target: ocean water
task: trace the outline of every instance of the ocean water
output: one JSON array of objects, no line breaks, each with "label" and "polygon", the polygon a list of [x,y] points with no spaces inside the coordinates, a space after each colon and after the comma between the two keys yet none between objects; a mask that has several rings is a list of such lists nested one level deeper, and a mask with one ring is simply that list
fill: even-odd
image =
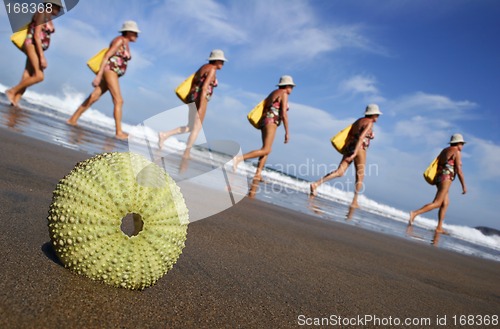
[{"label": "ocean water", "polygon": [[[183,190],[190,213],[190,221],[201,220],[226,209],[238,202],[250,192],[254,198],[329,221],[334,221],[385,234],[395,236],[477,257],[500,261],[500,236],[486,236],[474,228],[444,223],[444,229],[450,234],[437,236],[434,232],[437,220],[420,217],[411,228],[407,226],[408,213],[360,196],[358,209],[350,209],[349,205],[353,195],[326,184],[322,186],[317,197],[309,198],[309,182],[272,170],[263,170],[263,182],[251,182],[256,168],[250,163],[241,164],[235,173],[232,169],[232,157],[242,153],[237,144],[227,141],[207,141],[202,133],[191,153],[191,160],[182,158],[186,137],[168,139],[162,151],[157,148],[157,130],[152,119],[136,126],[124,123],[124,130],[132,134],[128,141],[120,141],[114,138],[114,119],[94,109],[89,109],[79,121],[79,127],[68,126],[65,122],[83,100],[83,96],[66,90],[61,98],[28,91],[20,104],[20,108],[10,107],[4,93],[6,87],[0,84],[0,127],[38,139],[46,141],[71,149],[86,152],[90,156],[98,153],[129,150],[140,153],[166,169]],[[175,110],[163,115],[175,115]],[[180,113],[186,113],[186,109],[180,109]]]}]

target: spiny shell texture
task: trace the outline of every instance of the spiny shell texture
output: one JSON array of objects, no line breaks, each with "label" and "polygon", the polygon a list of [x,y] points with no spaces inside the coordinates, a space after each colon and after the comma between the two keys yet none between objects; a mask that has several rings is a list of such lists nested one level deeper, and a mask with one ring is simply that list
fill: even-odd
[{"label": "spiny shell texture", "polygon": [[[53,194],[53,201],[50,207],[48,217],[50,238],[55,251],[64,266],[78,273],[114,286],[132,289],[143,289],[152,285],[174,265],[181,253],[186,239],[188,219],[188,210],[179,188],[169,175],[160,167],[141,156],[133,153],[104,153],[77,164],[75,168],[59,182]],[[141,215],[144,228],[135,236],[128,237],[120,228],[123,218],[130,213]]]}]

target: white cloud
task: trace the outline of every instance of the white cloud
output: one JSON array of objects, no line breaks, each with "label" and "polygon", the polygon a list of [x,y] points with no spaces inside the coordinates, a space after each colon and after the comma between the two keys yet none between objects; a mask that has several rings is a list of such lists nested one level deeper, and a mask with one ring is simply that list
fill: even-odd
[{"label": "white cloud", "polygon": [[437,111],[451,111],[460,112],[473,109],[478,107],[478,104],[474,102],[466,100],[461,100],[459,101],[450,99],[449,97],[437,94],[430,94],[422,92],[416,92],[416,93],[402,97],[396,100],[394,104],[391,106],[394,111],[418,111],[418,113],[433,111],[434,114]]},{"label": "white cloud", "polygon": [[493,179],[500,179],[500,146],[493,143],[493,142],[472,136],[471,136],[466,139],[470,141],[466,146],[466,148],[472,148],[472,154],[471,161],[476,162],[478,170],[478,176],[482,179],[491,181]]},{"label": "white cloud", "polygon": [[65,19],[55,23],[56,27],[56,32],[51,45],[58,52],[62,52],[70,55],[77,56],[82,59],[88,59],[101,49],[108,46],[110,41],[104,38],[99,30],[95,28],[92,24],[87,23],[80,20],[65,17]]},{"label": "white cloud", "polygon": [[291,102],[289,105],[290,107],[289,116],[291,121],[293,121],[293,125],[302,131],[309,131],[316,134],[325,131],[332,133],[342,129],[354,120],[350,118],[341,120],[335,119],[332,115],[325,111],[320,109],[305,105]]},{"label": "white cloud", "polygon": [[[362,34],[362,28],[357,25],[344,25],[336,26],[331,22],[322,22],[306,1],[288,1],[285,7],[281,1],[262,2],[256,2],[254,7],[238,11],[253,18],[249,20],[239,16],[237,22],[241,22],[251,38],[245,46],[248,51],[248,61],[263,61],[287,59],[293,62],[302,61],[308,61],[326,52],[331,52],[346,48],[355,48],[372,52],[380,47],[373,44],[367,37]],[[245,2],[236,2],[240,5]]]},{"label": "white cloud", "polygon": [[378,88],[375,85],[376,81],[375,78],[361,75],[357,75],[341,82],[340,87],[340,91],[348,93],[359,93],[378,94],[379,92]]},{"label": "white cloud", "polygon": [[[197,0],[175,0],[171,1],[165,1],[155,9],[152,15],[153,20],[148,20],[145,24],[158,28],[157,32],[162,34],[168,39],[173,37],[165,31],[178,31],[181,36],[192,34],[198,35],[199,39],[197,42],[204,42],[203,37],[214,40],[217,39],[224,42],[238,43],[246,38],[245,34],[235,22],[231,20],[232,16],[230,8],[212,0],[197,1]],[[151,32],[155,31],[150,29]]]},{"label": "white cloud", "polygon": [[331,33],[335,41],[338,43],[339,47],[348,47],[362,50],[367,52],[376,54],[384,56],[388,56],[389,54],[387,49],[381,45],[377,44],[364,35],[363,36],[363,32],[366,28],[358,24],[353,25],[339,26],[332,29]]},{"label": "white cloud", "polygon": [[376,85],[377,81],[375,77],[371,76],[361,75],[356,75],[342,81],[339,85],[339,91],[341,95],[350,95],[358,97],[360,95],[362,96],[364,101],[368,103],[372,102],[375,103],[382,103],[386,101],[380,92]]},{"label": "white cloud", "polygon": [[358,25],[349,25],[335,26],[330,22],[323,22],[313,10],[313,6],[307,2],[290,0],[285,2],[281,1],[234,1],[222,3],[211,0],[200,1],[192,0],[182,1],[174,0],[164,2],[156,6],[142,24],[148,32],[148,40],[154,40],[154,44],[149,41],[159,54],[164,54],[184,52],[188,56],[192,53],[200,52],[209,48],[218,48],[231,47],[241,61],[247,63],[267,63],[285,60],[296,62],[308,61],[324,53],[349,47],[371,52],[379,52],[380,48],[363,35],[363,28]]},{"label": "white cloud", "polygon": [[410,142],[416,143],[422,146],[426,145],[432,147],[437,147],[440,145],[444,145],[449,139],[449,131],[452,127],[452,124],[448,121],[434,118],[434,119],[421,116],[415,116],[406,120],[401,120],[395,123],[393,132],[394,136],[394,140]]}]

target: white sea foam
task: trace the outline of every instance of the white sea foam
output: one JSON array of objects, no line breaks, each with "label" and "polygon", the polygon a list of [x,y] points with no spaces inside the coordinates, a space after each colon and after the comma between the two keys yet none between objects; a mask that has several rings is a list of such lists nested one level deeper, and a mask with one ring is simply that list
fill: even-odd
[{"label": "white sea foam", "polygon": [[[69,118],[83,101],[87,95],[80,93],[68,86],[63,86],[61,92],[63,96],[57,96],[37,92],[28,89],[23,96],[23,100],[27,102],[27,105],[21,104],[27,109],[36,113],[42,113],[47,116],[61,120],[65,120]],[[115,124],[113,118],[104,114],[98,110],[90,107],[79,120],[78,124],[85,128],[91,128],[107,135],[114,135],[114,128]],[[123,122],[123,129],[130,132],[135,126]],[[0,84],[0,91],[5,93],[6,86]]]},{"label": "white sea foam", "polygon": [[[43,112],[44,114],[66,120],[81,103],[84,99],[85,95],[67,87],[63,87],[61,97],[31,91],[27,91],[24,99],[31,104],[30,110],[37,112],[42,112],[38,106],[42,106],[53,111],[52,113]],[[500,251],[500,236],[486,236],[480,231],[470,227],[450,224],[445,223],[443,227],[454,237],[474,244]],[[382,204],[360,195],[359,202],[360,206],[366,211],[375,214],[400,222],[408,222],[408,211],[403,211],[387,205]],[[265,180],[272,184],[276,184],[299,193],[309,193],[309,183],[276,171],[265,169],[262,175]],[[91,107],[81,118],[79,124],[93,129],[97,129],[106,134],[114,135],[114,119]],[[318,192],[322,198],[345,204],[349,204],[353,196],[352,192],[346,192],[325,184],[319,187]],[[140,128],[148,141],[156,143],[158,139],[157,132],[149,127],[142,127],[124,123],[124,130],[135,134]],[[414,225],[429,230],[435,229],[438,221],[419,216]],[[255,167],[248,163],[241,163],[236,172],[251,177],[255,172]],[[178,150],[185,149],[185,143],[181,142],[173,137],[166,141],[166,146]],[[194,154],[207,159],[213,160],[213,155],[208,156],[194,152]],[[0,83],[0,91],[4,93],[7,88]]]},{"label": "white sea foam", "polygon": [[[451,236],[468,242],[500,251],[500,236],[487,236],[478,230],[470,227],[444,223],[443,227]],[[359,205],[366,211],[375,214],[403,223],[408,223],[409,212],[405,211],[383,204],[367,198],[361,195],[358,200]],[[279,184],[295,191],[305,193],[309,193],[309,182],[298,180],[279,172],[264,170],[262,175],[265,180],[272,184]],[[350,204],[353,197],[353,193],[340,190],[328,184],[323,184],[318,190],[320,197],[344,204]],[[434,230],[437,225],[437,220],[435,220],[419,216],[417,221],[413,225],[429,230]],[[251,176],[255,171],[254,167],[247,164],[241,172]]]}]

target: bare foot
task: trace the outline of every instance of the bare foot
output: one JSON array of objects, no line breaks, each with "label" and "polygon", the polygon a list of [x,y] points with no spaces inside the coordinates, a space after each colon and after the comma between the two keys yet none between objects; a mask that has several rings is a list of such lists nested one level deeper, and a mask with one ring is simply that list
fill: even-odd
[{"label": "bare foot", "polygon": [[69,125],[73,126],[77,126],[77,121],[73,120],[71,118],[69,119],[65,122]]},{"label": "bare foot", "polygon": [[5,91],[6,97],[7,97],[9,101],[12,106],[17,106],[17,102],[14,100],[15,96],[14,94],[13,96],[11,89]]},{"label": "bare foot", "polygon": [[116,133],[115,138],[119,139],[120,140],[125,140],[127,139],[129,135],[127,133],[121,132],[120,133]]},{"label": "bare foot", "polygon": [[441,228],[437,228],[435,231],[435,232],[440,234],[449,235],[449,233]]},{"label": "bare foot", "polygon": [[410,213],[410,215],[408,225],[410,226],[412,225],[414,220],[416,216],[412,210]]},{"label": "bare foot", "polygon": [[352,219],[354,213],[357,208],[355,207],[350,206],[348,212],[346,216],[346,221],[350,220],[351,219]]},{"label": "bare foot", "polygon": [[167,138],[164,134],[160,132],[158,135],[158,149],[160,149],[161,150],[165,141]]},{"label": "bare foot", "polygon": [[233,160],[233,172],[236,172],[237,170],[237,168],[239,164],[242,160],[242,157],[238,156],[236,156]]},{"label": "bare foot", "polygon": [[310,186],[310,196],[317,196],[317,187],[315,183],[311,183]]},{"label": "bare foot", "polygon": [[254,180],[260,182],[264,182],[264,180],[260,174],[258,176],[257,173],[254,177]]},{"label": "bare foot", "polygon": [[352,204],[351,202],[350,208],[354,209],[358,209],[359,208],[359,204],[357,202],[353,202]]},{"label": "bare foot", "polygon": [[182,156],[179,168],[179,174],[181,174],[185,173],[188,168],[189,163],[191,158],[192,157],[188,154],[189,155],[184,155]]}]

